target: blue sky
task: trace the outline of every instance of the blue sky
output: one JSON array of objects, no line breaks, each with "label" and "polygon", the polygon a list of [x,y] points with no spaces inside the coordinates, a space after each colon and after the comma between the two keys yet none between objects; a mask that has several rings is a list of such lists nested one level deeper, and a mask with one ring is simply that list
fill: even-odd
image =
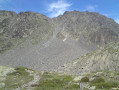
[{"label": "blue sky", "polygon": [[110,18],[112,18],[117,22],[119,23],[119,0],[0,0],[0,10],[8,10],[18,12],[16,13],[23,11],[31,11],[40,13],[52,18],[53,17],[55,17],[62,14],[66,11],[78,10],[79,11],[85,11],[87,10],[91,12],[97,12],[106,16]]}]

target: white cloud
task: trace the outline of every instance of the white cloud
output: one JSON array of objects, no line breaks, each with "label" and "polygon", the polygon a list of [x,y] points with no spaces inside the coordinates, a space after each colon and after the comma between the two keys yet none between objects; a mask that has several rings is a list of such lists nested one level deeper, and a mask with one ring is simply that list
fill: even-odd
[{"label": "white cloud", "polygon": [[119,24],[119,17],[114,20]]},{"label": "white cloud", "polygon": [[49,9],[46,11],[49,13],[49,17],[52,17],[50,18],[55,17],[56,17],[63,14],[66,10],[67,11],[72,4],[69,3],[63,0],[59,0],[59,1],[51,3],[50,5],[49,3]]},{"label": "white cloud", "polygon": [[96,11],[97,5],[92,6],[94,5],[90,5],[86,6],[86,9],[84,10],[92,11]]}]

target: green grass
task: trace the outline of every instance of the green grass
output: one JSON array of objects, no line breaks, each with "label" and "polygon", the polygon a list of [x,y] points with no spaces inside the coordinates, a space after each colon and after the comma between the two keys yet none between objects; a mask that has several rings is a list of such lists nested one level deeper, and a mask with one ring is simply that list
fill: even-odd
[{"label": "green grass", "polygon": [[[43,73],[39,72],[39,75],[41,78],[38,83],[37,83],[33,85],[30,86],[34,88],[33,90],[79,90],[79,86],[74,80],[73,82],[74,77],[69,75],[63,74],[54,73],[48,72]],[[25,71],[28,70],[32,70],[24,67],[16,67],[15,70],[16,71],[8,74],[7,73],[6,80],[2,83],[5,83],[5,87],[1,89],[4,90],[13,90],[17,88],[22,86],[22,85],[27,83],[31,81],[32,79],[33,81],[33,77],[28,75],[30,74],[29,73]],[[26,88],[28,87],[24,88],[22,89],[24,90],[28,89]]]},{"label": "green grass", "polygon": [[79,85],[77,84],[73,84],[69,86],[68,89],[73,90],[79,90]]},{"label": "green grass", "polygon": [[118,83],[113,81],[105,81],[107,82],[94,83],[89,84],[92,86],[96,86],[97,89],[104,89],[102,88],[106,89],[110,89],[116,87],[118,87]]},{"label": "green grass", "polygon": [[33,85],[35,86],[35,90],[67,90],[65,89],[70,90],[78,90],[79,88],[79,86],[73,82],[73,77],[69,75],[62,75],[54,73],[50,73],[46,72],[47,73],[44,73],[41,79],[42,80],[40,80],[38,85]]}]

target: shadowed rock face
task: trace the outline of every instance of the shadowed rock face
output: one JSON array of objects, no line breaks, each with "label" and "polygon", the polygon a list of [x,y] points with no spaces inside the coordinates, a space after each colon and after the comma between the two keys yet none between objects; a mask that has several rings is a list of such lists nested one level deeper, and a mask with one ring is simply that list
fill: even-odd
[{"label": "shadowed rock face", "polygon": [[104,29],[97,31],[90,35],[90,41],[98,45],[103,46],[109,43],[109,42],[118,40],[118,34],[113,31],[109,30],[111,31],[107,30],[102,30]]},{"label": "shadowed rock face", "polygon": [[10,11],[0,11],[0,53],[4,53],[0,55],[0,63],[1,65],[20,66],[32,68],[37,69],[44,71],[56,71],[58,70],[60,66],[62,66],[69,61],[73,60],[80,57],[85,54],[96,49],[98,49],[97,46],[102,47],[109,43],[118,39],[119,33],[119,25],[113,20],[94,12],[80,12],[76,11],[66,12],[62,15],[52,19],[38,13],[30,12],[21,12],[18,14],[15,13]]}]

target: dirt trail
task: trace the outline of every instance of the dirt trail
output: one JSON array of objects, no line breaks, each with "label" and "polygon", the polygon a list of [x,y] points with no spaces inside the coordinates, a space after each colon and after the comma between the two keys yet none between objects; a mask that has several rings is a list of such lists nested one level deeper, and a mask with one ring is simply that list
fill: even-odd
[{"label": "dirt trail", "polygon": [[39,77],[38,72],[34,73],[33,71],[28,70],[26,71],[30,73],[29,74],[31,77],[32,75],[34,79],[31,81],[27,83],[16,89],[14,90],[22,90],[24,88],[28,88],[25,90],[30,90],[34,88],[30,86],[36,84],[37,84],[40,79],[40,75]]}]

